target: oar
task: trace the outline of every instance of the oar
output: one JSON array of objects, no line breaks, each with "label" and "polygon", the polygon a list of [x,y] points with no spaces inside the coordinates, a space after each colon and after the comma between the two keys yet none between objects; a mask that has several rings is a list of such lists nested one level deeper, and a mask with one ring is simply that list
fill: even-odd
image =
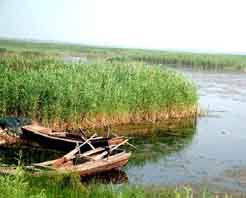
[{"label": "oar", "polygon": [[[80,128],[79,128],[82,135],[81,136],[81,140],[82,138],[85,142],[87,140],[86,136],[82,129]],[[94,150],[95,150],[95,147],[89,142],[87,142],[88,145]]]},{"label": "oar", "polygon": [[[132,147],[137,150],[137,147],[133,145],[128,142],[126,142],[126,144]],[[118,137],[119,137],[117,134],[113,133],[112,132],[113,136]]]},{"label": "oar", "polygon": [[111,152],[116,149],[120,147],[122,145],[126,144],[128,140],[127,138],[126,140],[119,144],[113,147],[110,151]]},{"label": "oar", "polygon": [[97,135],[95,134],[88,139],[82,144],[76,147],[76,148],[65,155],[64,156],[65,159],[68,160],[72,157],[70,156],[73,156],[78,152],[80,151],[80,148],[86,144],[89,144],[87,143],[91,141],[89,140],[91,140]]}]

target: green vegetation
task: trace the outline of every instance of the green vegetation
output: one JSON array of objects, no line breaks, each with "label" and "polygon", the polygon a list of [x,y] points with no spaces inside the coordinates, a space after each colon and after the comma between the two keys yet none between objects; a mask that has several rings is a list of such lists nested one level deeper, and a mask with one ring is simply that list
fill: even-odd
[{"label": "green vegetation", "polygon": [[139,63],[94,63],[88,64],[78,63],[74,64],[70,63],[65,63],[61,60],[44,56],[22,55],[5,55],[0,57],[0,93],[1,97],[0,106],[0,115],[10,115],[25,116],[44,123],[44,124],[61,125],[68,122],[73,127],[77,126],[86,127],[101,127],[105,125],[148,121],[155,122],[159,120],[166,120],[172,118],[180,118],[195,115],[197,98],[196,89],[192,82],[186,79],[183,75],[162,67],[155,66]]},{"label": "green vegetation", "polygon": [[[164,66],[189,66],[200,69],[246,71],[246,56],[240,55],[206,54],[128,49],[104,48],[67,44],[43,43],[35,43],[20,41],[0,40],[0,116],[12,115],[29,117],[34,120],[53,127],[72,128],[102,127],[108,125],[118,126],[125,123],[144,123],[148,125],[164,120],[169,121],[175,118],[192,117],[196,114],[197,96],[196,86],[182,75]],[[24,172],[21,168],[18,168],[17,174],[13,176],[0,176],[0,197],[43,197],[118,197],[162,197],[166,198],[215,197],[206,191],[198,192],[190,187],[172,188],[141,186],[137,186],[125,184],[119,185],[81,184],[79,176],[60,176],[45,175],[33,177]],[[160,155],[164,156],[182,149],[189,144],[195,132],[194,119],[192,119],[190,125],[180,130],[174,130],[176,134],[168,126],[168,132],[172,137],[163,135],[163,131],[140,131],[149,135],[141,138],[133,138],[132,143],[139,146],[137,150],[128,165],[142,165],[148,161],[154,162],[158,160]],[[75,63],[63,60],[69,56],[86,57],[87,61]],[[221,197],[230,197],[223,194]]]},{"label": "green vegetation", "polygon": [[[116,198],[120,197],[125,198],[150,198],[154,197],[159,198],[159,197],[168,198],[191,198],[196,197],[211,198],[215,196],[204,189],[202,192],[197,192],[193,191],[190,187],[170,188],[166,188],[162,187],[151,188],[140,186],[129,186],[128,184],[118,185],[106,185],[93,183],[89,184],[81,184],[79,176],[71,175],[43,175],[34,177],[25,173],[21,168],[18,168],[17,173],[11,176],[6,175],[4,176],[0,176],[0,197],[3,198],[7,197],[16,198],[24,198],[28,197],[35,198],[52,198],[56,197],[63,198],[102,198],[100,197],[109,198]],[[223,195],[224,196],[219,196],[225,198],[230,196]]]},{"label": "green vegetation", "polygon": [[[147,52],[144,52],[140,53],[131,54],[127,57],[121,56],[123,57],[115,57],[116,60],[122,60],[120,61],[128,60],[141,61],[156,64],[170,64],[179,66],[183,67],[186,66],[195,68],[199,69],[210,70],[239,70],[243,71],[246,67],[246,56],[244,55],[235,55],[213,54],[208,54],[186,53],[178,52],[180,53],[174,52],[155,52],[157,53],[152,52],[146,53]],[[114,60],[114,58],[111,59]]]},{"label": "green vegetation", "polygon": [[233,70],[246,71],[246,55],[217,54],[199,53],[179,52],[175,52],[156,50],[127,49],[113,48],[107,48],[93,47],[82,45],[69,44],[61,43],[60,44],[54,43],[48,43],[30,42],[22,41],[4,40],[0,40],[0,54],[9,52],[10,53],[16,52],[23,53],[50,54],[63,56],[66,55],[86,57],[90,60],[102,62],[107,61],[118,61],[122,62],[141,61],[150,63],[155,64],[167,64],[185,66],[191,66],[198,69],[227,70]]}]

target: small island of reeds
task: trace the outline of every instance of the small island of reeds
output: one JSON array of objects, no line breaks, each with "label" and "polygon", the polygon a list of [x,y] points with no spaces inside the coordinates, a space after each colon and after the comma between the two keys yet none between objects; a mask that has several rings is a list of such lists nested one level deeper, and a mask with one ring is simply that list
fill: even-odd
[{"label": "small island of reeds", "polygon": [[197,94],[195,84],[181,74],[162,66],[136,62],[115,62],[69,63],[57,58],[52,58],[47,56],[6,54],[0,57],[0,116],[10,115],[30,117],[34,120],[53,127],[68,128],[72,128],[81,127],[85,128],[102,127],[109,125],[149,122],[188,117],[196,115],[197,107]]}]

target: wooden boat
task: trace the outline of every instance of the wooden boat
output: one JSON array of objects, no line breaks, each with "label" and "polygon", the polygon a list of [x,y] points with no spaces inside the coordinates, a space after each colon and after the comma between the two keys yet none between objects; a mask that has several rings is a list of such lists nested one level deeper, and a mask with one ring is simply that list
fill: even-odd
[{"label": "wooden boat", "polygon": [[77,173],[81,176],[87,176],[94,175],[99,173],[117,169],[117,170],[128,163],[129,158],[131,155],[131,153],[127,153],[123,150],[117,148],[124,144],[129,140],[125,140],[125,141],[119,144],[114,146],[104,147],[100,147],[87,151],[83,153],[80,153],[81,147],[89,143],[86,142],[79,146],[62,157],[58,159],[53,160],[34,164],[34,167],[43,168],[60,173]]},{"label": "wooden boat", "polygon": [[[22,127],[22,133],[23,131],[21,138],[27,140],[36,142],[40,145],[47,148],[58,149],[66,151],[70,151],[76,147],[76,145],[84,143],[87,139],[84,134],[75,133],[61,132],[56,132],[52,131],[52,129],[36,125],[28,125]],[[83,147],[83,151],[85,151],[89,150],[93,147],[95,148],[100,147],[104,147],[118,144],[124,141],[124,137],[115,137],[111,138],[107,137],[95,137],[89,141],[91,142]]]},{"label": "wooden boat", "polygon": [[104,159],[96,161],[90,161],[80,164],[73,165],[67,166],[62,166],[58,168],[58,171],[63,172],[77,172],[81,175],[79,176],[86,176],[93,175],[97,173],[108,171],[112,170],[119,169],[128,163],[128,160],[131,155],[130,153],[126,153],[123,151],[117,151],[120,153],[116,153],[112,155],[111,155]]},{"label": "wooden boat", "polygon": [[[80,175],[81,177],[94,176],[100,173],[105,173],[114,170],[120,170],[123,166],[127,164],[129,159],[131,155],[131,153],[126,153],[125,151],[121,150],[116,150],[116,151],[108,156],[106,156],[102,159],[94,160],[89,157],[84,161],[80,162],[76,162],[76,160],[71,160],[61,164],[59,166],[55,165],[55,160],[52,161],[54,163],[50,164],[51,161],[35,164],[32,166],[28,166],[24,167],[26,171],[31,171],[33,175],[41,175],[46,168],[47,173],[56,173],[61,174],[72,173],[76,173]],[[16,167],[0,167],[0,174],[9,174],[13,175],[16,174]]]},{"label": "wooden boat", "polygon": [[[37,175],[42,173],[41,169],[46,169],[47,171],[59,173],[77,173],[83,176],[88,176],[95,175],[99,173],[106,172],[112,170],[119,170],[123,166],[127,164],[131,153],[128,153],[123,150],[119,149],[119,147],[125,144],[129,144],[127,139],[117,143],[117,141],[111,142],[111,145],[100,147],[94,147],[92,142],[99,139],[95,134],[89,138],[85,140],[80,144],[76,144],[76,147],[65,155],[57,159],[34,164],[30,166],[25,166],[26,170],[34,171],[33,174]],[[10,173],[10,174],[14,173],[14,169],[7,169],[4,167],[0,172],[3,172],[5,174]],[[43,128],[39,128],[37,126],[41,137],[46,132],[45,136],[49,136],[46,131],[47,129]],[[91,148],[86,151],[81,148],[88,146]],[[54,136],[55,140],[59,140],[60,141],[59,137]],[[28,127],[23,127],[28,131]],[[39,131],[44,130],[44,133]],[[109,140],[107,140],[108,144],[109,144]]]}]

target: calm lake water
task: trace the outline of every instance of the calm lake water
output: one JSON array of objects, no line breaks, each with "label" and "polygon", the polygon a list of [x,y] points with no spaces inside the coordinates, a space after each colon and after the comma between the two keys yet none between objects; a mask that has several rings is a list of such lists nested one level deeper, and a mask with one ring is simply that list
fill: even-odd
[{"label": "calm lake water", "polygon": [[[144,164],[138,165],[130,164],[126,170],[130,183],[150,184],[161,185],[172,185],[192,183],[208,184],[216,186],[241,190],[246,190],[246,179],[243,183],[239,178],[226,177],[224,173],[226,170],[235,169],[241,167],[246,167],[246,110],[246,74],[205,72],[194,71],[186,69],[181,71],[186,75],[195,81],[198,87],[200,99],[199,100],[200,106],[208,110],[208,115],[204,117],[198,118],[193,133],[189,137],[175,138],[175,143],[170,143],[169,148],[173,146],[173,151],[165,153],[165,147],[159,149],[159,153],[157,159],[153,160],[148,160],[149,156],[146,156],[146,160]],[[158,147],[160,147],[158,142],[161,138],[156,142],[151,141]],[[147,148],[152,143],[146,141]],[[187,130],[186,127],[180,130]],[[145,155],[151,155],[150,152]],[[191,125],[188,129],[191,130]]]},{"label": "calm lake water", "polygon": [[[172,122],[161,127],[147,126],[134,126],[135,133],[138,129],[141,135],[133,137],[132,142],[138,147],[138,151],[134,151],[129,163],[124,169],[130,184],[157,185],[200,184],[207,184],[217,189],[217,187],[245,191],[246,187],[246,171],[242,171],[246,166],[246,157],[245,153],[246,149],[246,74],[232,73],[200,72],[187,69],[183,69],[182,72],[197,83],[200,98],[199,99],[200,106],[208,110],[208,115],[197,119],[181,122],[177,125]],[[58,153],[35,151],[28,149],[23,151],[23,158],[27,164],[32,162],[52,159],[62,154]],[[18,150],[9,152],[8,150],[1,150],[0,155],[0,162],[11,164],[16,157],[15,163],[17,162]],[[241,169],[240,174],[232,172]],[[232,170],[231,175],[225,173]]]}]

